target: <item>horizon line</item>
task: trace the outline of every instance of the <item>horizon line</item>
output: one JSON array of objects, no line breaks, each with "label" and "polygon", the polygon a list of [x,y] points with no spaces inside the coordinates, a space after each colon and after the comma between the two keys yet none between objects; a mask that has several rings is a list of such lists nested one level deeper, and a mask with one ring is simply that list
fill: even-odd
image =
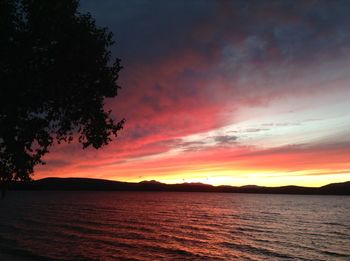
[{"label": "horizon line", "polygon": [[340,182],[328,183],[324,185],[318,186],[304,186],[289,184],[290,185],[270,186],[266,186],[253,184],[239,185],[234,185],[226,184],[216,185],[207,183],[199,182],[187,182],[185,181],[181,183],[168,183],[152,179],[153,180],[132,181],[128,181],[114,180],[102,178],[80,177],[57,177],[51,176],[53,177],[46,177],[37,179],[33,179],[30,181],[37,181],[47,179],[80,179],[97,180],[114,182],[129,183],[136,184],[144,182],[151,182],[158,183],[166,185],[172,185],[193,184],[197,184],[206,185],[214,187],[228,186],[229,187],[241,187],[252,186],[270,188],[288,187],[290,186],[308,188],[319,188],[332,184],[338,184],[350,182],[350,180]]}]

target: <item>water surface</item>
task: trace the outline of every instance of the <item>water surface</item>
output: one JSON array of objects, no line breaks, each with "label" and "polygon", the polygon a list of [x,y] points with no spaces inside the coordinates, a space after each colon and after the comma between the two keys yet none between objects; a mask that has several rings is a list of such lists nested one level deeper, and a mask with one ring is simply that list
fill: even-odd
[{"label": "water surface", "polygon": [[147,260],[163,259],[190,260],[204,259],[209,260],[350,260],[350,197],[344,196],[263,195],[259,194],[191,193],[167,192],[26,192],[10,192],[5,200],[0,201],[0,259],[15,258],[19,260],[48,260],[52,259],[67,260],[118,260],[122,259]]}]

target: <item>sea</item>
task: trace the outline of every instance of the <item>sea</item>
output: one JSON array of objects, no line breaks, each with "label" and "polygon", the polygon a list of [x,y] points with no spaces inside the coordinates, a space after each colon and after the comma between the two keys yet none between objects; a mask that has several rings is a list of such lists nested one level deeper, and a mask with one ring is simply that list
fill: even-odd
[{"label": "sea", "polygon": [[25,191],[10,191],[0,203],[0,260],[19,260],[23,261],[36,260],[313,260],[350,260],[350,196],[282,195],[254,194],[159,192],[139,192]]}]

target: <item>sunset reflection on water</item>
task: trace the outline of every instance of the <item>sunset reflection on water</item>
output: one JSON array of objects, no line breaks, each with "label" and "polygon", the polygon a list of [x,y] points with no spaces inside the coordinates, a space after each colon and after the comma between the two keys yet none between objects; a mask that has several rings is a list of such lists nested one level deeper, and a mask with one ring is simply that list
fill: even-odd
[{"label": "sunset reflection on water", "polygon": [[0,202],[1,209],[0,220],[0,252],[11,257],[46,258],[73,260],[109,260],[131,258],[137,260],[173,259],[184,260],[206,259],[213,260],[273,260],[290,259],[313,260],[346,260],[350,255],[348,247],[350,243],[349,201],[347,197],[335,196],[262,195],[243,194],[194,193],[140,192],[11,192],[6,200]]}]

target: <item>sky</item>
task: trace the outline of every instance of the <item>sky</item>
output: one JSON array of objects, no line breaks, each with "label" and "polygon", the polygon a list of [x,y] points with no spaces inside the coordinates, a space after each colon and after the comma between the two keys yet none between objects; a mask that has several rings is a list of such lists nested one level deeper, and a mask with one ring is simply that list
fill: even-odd
[{"label": "sky", "polygon": [[106,109],[112,109],[115,120],[126,119],[125,127],[111,144],[99,150],[90,149],[82,150],[79,144],[65,144],[52,147],[50,153],[44,158],[47,164],[36,168],[35,179],[46,177],[86,177],[135,182],[146,180],[156,180],[167,183],[199,182],[217,185],[246,185],[251,184],[267,186],[296,185],[317,186],[350,180],[350,0],[318,1],[244,1],[178,0],[174,1],[154,0],[102,1],[82,0],[80,6],[81,13],[90,12],[99,26],[108,27],[114,34],[115,45],[111,48],[112,56],[121,58],[123,67],[118,83],[122,88],[116,98],[106,100]]}]

